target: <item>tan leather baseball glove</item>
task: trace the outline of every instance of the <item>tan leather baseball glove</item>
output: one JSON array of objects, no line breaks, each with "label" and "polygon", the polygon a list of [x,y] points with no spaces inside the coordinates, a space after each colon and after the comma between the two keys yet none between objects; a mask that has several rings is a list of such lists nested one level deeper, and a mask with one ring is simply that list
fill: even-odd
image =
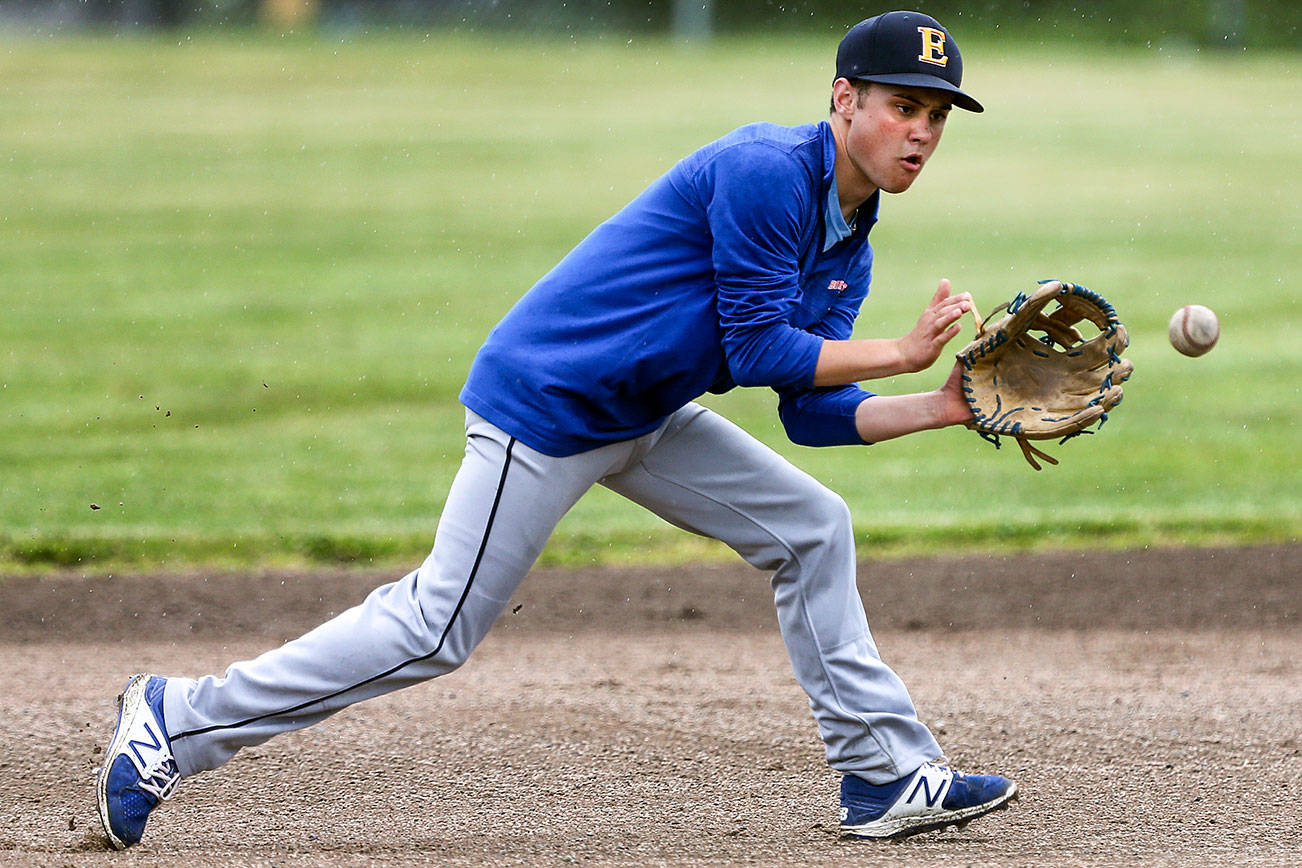
[{"label": "tan leather baseball glove", "polygon": [[[1012,301],[996,309],[979,328],[978,336],[956,355],[963,366],[964,391],[974,419],[967,424],[998,447],[1002,436],[1015,437],[1032,468],[1042,469],[1037,458],[1055,465],[1059,462],[1027,441],[1060,438],[1063,442],[1108,419],[1108,412],[1123,399],[1121,384],[1131,376],[1134,364],[1120,355],[1128,346],[1128,336],[1113,307],[1100,295],[1078,284],[1044,280],[1032,294],[1019,293]],[[1088,337],[1079,330],[1092,324],[1099,332]],[[991,322],[1000,311],[1005,313],[997,322]]]}]

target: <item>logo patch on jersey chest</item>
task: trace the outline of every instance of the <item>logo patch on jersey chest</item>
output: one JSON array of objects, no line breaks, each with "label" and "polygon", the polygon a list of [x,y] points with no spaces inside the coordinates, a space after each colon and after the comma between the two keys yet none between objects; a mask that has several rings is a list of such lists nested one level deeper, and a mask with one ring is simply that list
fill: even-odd
[{"label": "logo patch on jersey chest", "polygon": [[834,279],[829,282],[827,289],[834,292],[841,292],[848,288],[848,284],[845,280]]}]

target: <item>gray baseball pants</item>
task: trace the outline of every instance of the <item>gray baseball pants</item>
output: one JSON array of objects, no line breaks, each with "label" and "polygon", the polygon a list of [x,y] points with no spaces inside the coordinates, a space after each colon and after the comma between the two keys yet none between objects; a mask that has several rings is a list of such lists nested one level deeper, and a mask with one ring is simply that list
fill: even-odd
[{"label": "gray baseball pants", "polygon": [[770,572],[780,629],[797,679],[807,693],[832,767],[881,784],[900,778],[942,753],[928,729],[919,722],[903,682],[878,656],[856,586],[855,552],[849,512],[841,498],[723,417],[690,403],[649,435],[564,458],[550,457],[531,449],[473,413],[468,413],[466,454],[446,500],[431,554],[417,570],[372,592],[362,603],[277,649],[231,666],[223,677],[169,678],[164,695],[164,718],[182,775],[219,767],[242,748],[319,721],[353,703],[440,676],[460,666],[485,635],[535,561],[558,521],[593,484],[602,484],[684,529],[724,541],[752,565]]}]

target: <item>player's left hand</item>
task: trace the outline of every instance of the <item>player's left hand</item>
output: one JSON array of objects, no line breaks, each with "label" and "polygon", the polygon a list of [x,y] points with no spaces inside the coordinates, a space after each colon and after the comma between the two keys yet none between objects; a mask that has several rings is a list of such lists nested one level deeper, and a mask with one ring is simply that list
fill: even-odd
[{"label": "player's left hand", "polygon": [[950,294],[951,282],[942,278],[937,291],[922,314],[913,330],[897,340],[897,346],[904,369],[911,372],[921,371],[929,367],[938,359],[946,344],[960,332],[961,326],[958,321],[962,315],[974,307],[970,293]]},{"label": "player's left hand", "polygon": [[963,364],[957,361],[945,382],[937,391],[940,400],[939,409],[942,426],[968,423],[971,419],[971,412],[963,390]]}]

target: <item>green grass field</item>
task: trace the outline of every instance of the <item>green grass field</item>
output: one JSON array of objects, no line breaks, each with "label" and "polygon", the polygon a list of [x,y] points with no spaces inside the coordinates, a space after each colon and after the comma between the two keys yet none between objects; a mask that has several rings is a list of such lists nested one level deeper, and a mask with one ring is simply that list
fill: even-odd
[{"label": "green grass field", "polygon": [[[11,39],[0,44],[0,294],[0,569],[123,568],[415,561],[426,551],[463,443],[457,392],[478,342],[511,303],[577,240],[685,153],[745,121],[815,121],[825,113],[833,40],[723,41],[706,50],[644,40],[527,43],[460,38],[287,39],[248,37]],[[989,309],[1046,276],[1089,284],[1113,301],[1131,330],[1136,374],[1103,432],[1053,449],[1063,465],[1033,473],[1013,444],[997,452],[966,430],[933,432],[867,449],[808,450],[785,442],[767,390],[742,390],[708,401],[847,496],[867,553],[1074,545],[1135,545],[1296,540],[1302,521],[1299,446],[1302,317],[1294,284],[1302,258],[1302,54],[1231,55],[965,44],[968,88],[989,107],[984,116],[955,112],[937,158],[910,193],[883,202],[874,288],[859,322],[859,336],[893,336],[906,331],[941,276]],[[597,490],[564,521],[545,558],[554,563],[712,557],[720,552]],[[1185,360],[1166,344],[1166,318],[1187,302],[1207,303],[1222,316],[1223,340],[1208,357]],[[944,378],[941,369],[880,384],[883,393],[931,388]]]}]

